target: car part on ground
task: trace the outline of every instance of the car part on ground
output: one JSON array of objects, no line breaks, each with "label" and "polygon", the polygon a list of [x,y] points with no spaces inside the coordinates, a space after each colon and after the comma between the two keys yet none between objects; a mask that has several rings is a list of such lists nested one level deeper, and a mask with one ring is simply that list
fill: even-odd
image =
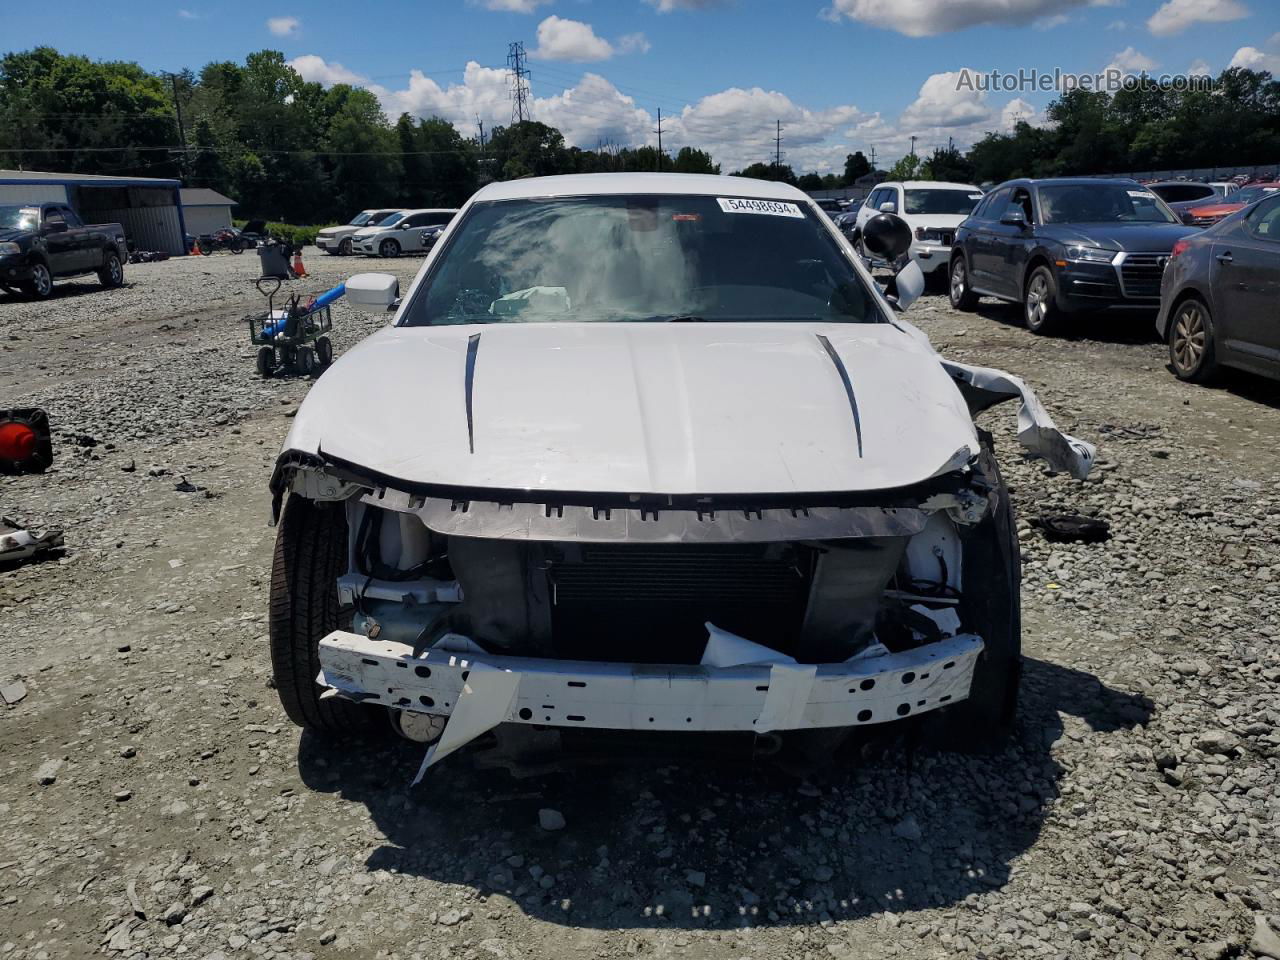
[{"label": "car part on ground", "polygon": [[1030,523],[1035,528],[1041,530],[1047,540],[1058,542],[1099,543],[1108,540],[1110,536],[1110,525],[1105,519],[1072,514],[1050,514],[1030,519]]},{"label": "car part on ground", "polygon": [[53,456],[50,426],[47,413],[41,408],[13,408],[0,411],[0,474],[31,473],[44,472],[52,463]]},{"label": "car part on ground", "polygon": [[40,558],[60,551],[64,545],[64,536],[61,530],[50,530],[33,533],[19,525],[17,521],[7,518],[0,518],[0,567]]},{"label": "car part on ground", "polygon": [[[329,734],[386,725],[378,713],[425,715],[395,726],[421,742],[434,741],[421,770],[498,725],[584,729],[819,734],[831,748],[853,729],[948,710],[943,730],[970,746],[1009,729],[1017,696],[1019,554],[1009,497],[976,412],[1018,398],[1019,439],[1029,451],[1079,478],[1089,473],[1094,448],[1060,432],[1029,389],[1015,376],[940,359],[921,332],[897,317],[923,285],[907,226],[890,214],[870,218],[863,242],[902,269],[883,293],[840,240],[834,226],[789,186],[713,177],[629,175],[507,182],[477,194],[391,326],[348,354],[314,387],[294,421],[271,483],[276,513],[283,507],[272,586],[272,651],[283,705],[294,721]],[[376,309],[395,297],[385,280],[349,281],[353,302]],[[698,274],[662,285],[670,257]],[[381,417],[388,410],[424,411],[425,416]]]}]

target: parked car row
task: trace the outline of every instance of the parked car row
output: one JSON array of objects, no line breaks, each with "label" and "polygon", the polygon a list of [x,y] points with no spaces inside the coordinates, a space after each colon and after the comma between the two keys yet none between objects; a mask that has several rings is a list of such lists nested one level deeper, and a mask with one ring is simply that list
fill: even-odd
[{"label": "parked car row", "polygon": [[330,255],[360,255],[384,257],[397,257],[404,253],[423,253],[431,248],[458,210],[441,208],[417,209],[387,209],[361,210],[348,224],[321,229],[317,234],[315,245]]}]

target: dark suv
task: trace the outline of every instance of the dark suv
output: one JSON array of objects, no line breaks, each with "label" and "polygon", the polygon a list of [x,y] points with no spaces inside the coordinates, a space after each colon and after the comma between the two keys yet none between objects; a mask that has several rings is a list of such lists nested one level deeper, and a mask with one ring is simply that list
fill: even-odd
[{"label": "dark suv", "polygon": [[982,294],[1023,304],[1026,326],[1035,333],[1050,333],[1071,312],[1116,306],[1158,309],[1163,271],[1175,242],[1193,230],[1181,222],[1160,198],[1133,180],[1067,178],[1046,180],[1014,180],[991,190],[958,229],[950,263],[949,283],[951,304],[959,310],[972,310]]}]

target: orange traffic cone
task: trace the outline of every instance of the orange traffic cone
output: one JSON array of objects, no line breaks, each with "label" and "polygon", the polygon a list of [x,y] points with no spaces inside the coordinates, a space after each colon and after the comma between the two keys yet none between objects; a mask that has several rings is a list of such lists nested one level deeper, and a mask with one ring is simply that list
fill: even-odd
[{"label": "orange traffic cone", "polygon": [[193,248],[190,255],[193,256],[203,256],[198,240],[193,242]]},{"label": "orange traffic cone", "polygon": [[307,275],[301,256],[301,251],[296,249],[292,266],[293,271],[297,277],[306,277]]}]

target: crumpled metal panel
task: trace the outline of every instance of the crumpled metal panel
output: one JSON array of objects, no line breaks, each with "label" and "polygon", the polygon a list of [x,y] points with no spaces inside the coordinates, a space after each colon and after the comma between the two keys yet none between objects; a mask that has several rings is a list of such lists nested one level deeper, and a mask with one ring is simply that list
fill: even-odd
[{"label": "crumpled metal panel", "polygon": [[1018,439],[1024,448],[1047,461],[1054,468],[1068,473],[1076,479],[1085,479],[1091,470],[1096,454],[1095,445],[1063,433],[1057,426],[1032,389],[1018,377],[997,369],[968,365],[940,358],[941,365],[955,379],[975,390],[989,394],[993,404],[1018,397],[1021,401],[1018,411]]},{"label": "crumpled metal panel", "polygon": [[320,684],[358,701],[438,715],[455,715],[467,698],[486,697],[485,691],[469,683],[480,666],[516,676],[514,696],[506,684],[490,684],[501,696],[491,696],[490,709],[469,710],[468,728],[476,736],[500,722],[629,730],[754,731],[854,726],[880,723],[931,710],[967,698],[982,639],[967,633],[908,651],[827,664],[759,664],[722,667],[570,661],[457,653],[435,647],[415,658],[410,647],[336,630],[319,642]]}]

